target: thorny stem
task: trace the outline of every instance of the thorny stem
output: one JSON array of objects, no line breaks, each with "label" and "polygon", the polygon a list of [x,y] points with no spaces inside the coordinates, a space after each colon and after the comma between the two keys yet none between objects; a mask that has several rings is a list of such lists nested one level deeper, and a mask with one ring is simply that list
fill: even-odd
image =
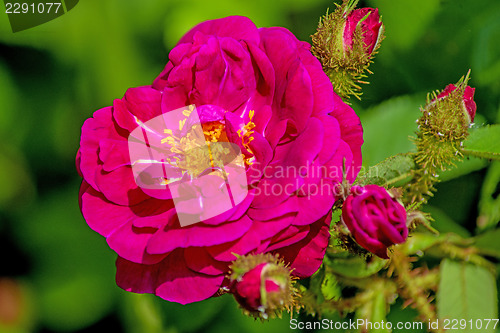
[{"label": "thorny stem", "polygon": [[[407,256],[396,247],[391,257],[391,261],[389,271],[389,275],[394,273],[398,286],[399,293],[405,300],[405,304],[406,306],[410,305],[419,312],[420,318],[423,322],[433,321],[437,320],[437,316],[435,306],[431,304],[432,300],[429,290],[427,288],[423,288],[425,284],[421,285],[415,284],[415,278],[418,274],[418,272],[413,271],[410,262],[414,260],[413,258]],[[444,332],[442,328],[431,331],[437,333]]]}]

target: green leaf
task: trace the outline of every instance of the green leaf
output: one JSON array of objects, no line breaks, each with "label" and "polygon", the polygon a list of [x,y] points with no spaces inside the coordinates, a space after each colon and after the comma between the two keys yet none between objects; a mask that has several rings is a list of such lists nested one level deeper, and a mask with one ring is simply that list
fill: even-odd
[{"label": "green leaf", "polygon": [[441,233],[447,233],[451,232],[456,234],[464,238],[470,237],[469,231],[465,228],[451,219],[445,212],[438,208],[430,205],[426,205],[424,209],[425,212],[430,213],[433,219],[432,226],[436,229]]},{"label": "green leaf", "polygon": [[446,235],[437,235],[429,233],[413,232],[408,238],[406,242],[400,246],[404,251],[407,255],[420,253],[446,240],[448,236]]},{"label": "green leaf", "polygon": [[500,238],[500,229],[496,229],[491,231],[490,231],[475,237],[475,246],[483,253],[491,256],[500,257],[500,242],[498,241]]},{"label": "green leaf", "polygon": [[410,171],[415,168],[415,163],[412,157],[407,154],[397,154],[399,155],[392,156],[377,164],[371,167],[364,173],[359,176],[357,182],[361,185],[373,184],[380,185],[384,185],[389,184],[395,186],[400,186],[411,179]]},{"label": "green leaf", "polygon": [[363,125],[363,131],[364,143],[362,147],[363,159],[364,166],[371,166],[391,156],[409,151],[414,150],[414,145],[408,138],[414,134],[417,129],[416,119],[420,117],[421,113],[419,108],[422,102],[425,101],[425,96],[419,94],[412,96],[401,96],[392,98],[383,102],[372,108],[371,108],[360,114],[361,121]]},{"label": "green leaf", "polygon": [[[460,320],[464,320],[466,324],[465,328],[459,326],[462,333],[475,332],[479,332],[476,328],[470,324],[469,319],[474,326],[477,319],[483,320],[488,318],[491,319],[498,318],[497,299],[497,292],[495,278],[487,269],[466,263],[455,262],[446,258],[441,264],[441,277],[437,297],[437,309],[438,317],[442,320],[447,319],[451,320],[456,319],[460,322]],[[483,324],[482,332],[495,332],[494,326],[490,324],[486,330]]]},{"label": "green leaf", "polygon": [[471,131],[469,137],[464,143],[464,154],[488,159],[493,159],[500,160],[500,125],[489,125],[484,127]]},{"label": "green leaf", "polygon": [[442,182],[451,180],[468,174],[472,172],[477,171],[482,169],[488,165],[488,161],[487,160],[471,156],[467,157],[461,161],[455,163],[457,167],[449,167],[444,171],[438,171],[439,180]]},{"label": "green leaf", "polygon": [[479,204],[479,216],[477,220],[477,225],[480,230],[484,230],[495,226],[500,220],[500,197],[499,193],[500,179],[500,162],[495,161],[489,168],[481,189],[481,192]]}]

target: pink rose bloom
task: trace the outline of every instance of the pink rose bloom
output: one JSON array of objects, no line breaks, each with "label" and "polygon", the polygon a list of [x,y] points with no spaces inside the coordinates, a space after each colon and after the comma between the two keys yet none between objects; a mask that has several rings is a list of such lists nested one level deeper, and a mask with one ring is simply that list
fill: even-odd
[{"label": "pink rose bloom", "polygon": [[351,193],[345,201],[342,210],[342,220],[346,225],[357,243],[365,249],[382,258],[387,259],[387,248],[395,244],[402,243],[406,240],[408,233],[406,222],[407,216],[404,206],[391,196],[386,189],[377,185],[367,185],[363,187],[356,186],[351,189]]},{"label": "pink rose bloom", "polygon": [[[477,107],[475,102],[473,98],[474,98],[475,88],[471,88],[470,86],[466,86],[463,96],[463,104],[469,118],[470,122],[473,122],[476,112]],[[457,86],[453,84],[449,84],[441,93],[437,95],[437,99],[443,98],[449,95],[449,94],[457,89]]]},{"label": "pink rose bloom", "polygon": [[344,43],[348,48],[352,49],[353,45],[356,28],[360,27],[363,38],[365,52],[370,55],[372,53],[380,39],[383,28],[380,16],[377,9],[369,8],[354,9],[348,16],[344,30]]},{"label": "pink rose bloom", "polygon": [[[80,203],[83,216],[90,227],[106,238],[108,245],[118,254],[116,283],[125,290],[140,293],[153,293],[167,300],[185,304],[209,298],[228,285],[226,277],[229,265],[237,258],[234,254],[265,253],[279,254],[293,269],[293,274],[300,278],[311,276],[320,267],[329,238],[330,211],[336,199],[333,187],[345,177],[352,183],[361,165],[362,128],[358,116],[335,93],[319,62],[309,51],[309,44],[298,41],[291,32],[283,28],[257,28],[249,19],[242,17],[228,17],[201,23],[187,33],[170,53],[168,64],[151,86],[130,88],[122,99],[115,100],[113,106],[100,109],[84,123],[76,165],[83,180],[80,192]],[[245,157],[248,193],[241,203],[221,215],[181,228],[170,190],[149,189],[138,186],[133,174],[127,142],[130,133],[142,123],[178,108],[193,104],[197,107],[203,130],[219,130],[216,140],[237,144]],[[242,130],[248,130],[249,137],[241,137]],[[286,168],[300,171],[282,174]],[[342,174],[343,163],[346,167],[346,174]]]}]

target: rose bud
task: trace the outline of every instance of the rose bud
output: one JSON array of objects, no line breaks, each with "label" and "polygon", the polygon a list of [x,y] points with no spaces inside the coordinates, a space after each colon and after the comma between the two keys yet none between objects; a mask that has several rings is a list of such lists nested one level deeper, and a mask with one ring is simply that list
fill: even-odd
[{"label": "rose bud", "polygon": [[424,204],[435,189],[434,184],[438,182],[439,172],[447,169],[463,157],[463,144],[469,133],[468,131],[475,116],[476,110],[476,104],[473,99],[475,89],[467,85],[470,72],[466,76],[461,78],[456,84],[450,84],[442,91],[429,94],[425,107],[421,108],[422,116],[417,120],[418,128],[415,144],[417,148],[415,160],[418,166],[412,181],[407,185],[406,196],[411,199],[408,203],[420,202]]},{"label": "rose bud", "polygon": [[354,50],[354,45],[357,41],[356,40],[359,36],[359,31],[361,34],[363,43],[362,45],[365,53],[371,55],[378,45],[383,31],[383,26],[377,9],[369,8],[362,8],[354,10],[347,16],[347,20],[344,27],[343,40],[344,48],[350,50]]},{"label": "rose bud", "polygon": [[358,1],[345,0],[341,6],[337,5],[337,9],[332,13],[323,17],[320,21],[317,31],[312,37],[313,44],[312,52],[322,62],[324,71],[328,74],[336,92],[343,97],[355,96],[359,99],[361,87],[358,85],[365,82],[360,80],[367,76],[363,73],[366,71],[371,73],[368,69],[373,57],[376,53],[384,36],[383,34],[384,28],[379,14],[378,9],[368,8],[354,9]]},{"label": "rose bud", "polygon": [[290,274],[290,269],[286,267],[282,260],[270,254],[258,254],[256,255],[250,255],[238,258],[231,266],[232,273],[230,277],[231,283],[231,292],[246,314],[263,319],[268,319],[269,317],[280,316],[284,309],[291,311],[295,306],[294,296],[297,293],[293,287],[293,278]]},{"label": "rose bud", "polygon": [[358,244],[365,249],[384,259],[388,259],[387,248],[395,244],[403,243],[408,236],[407,219],[405,207],[384,188],[377,185],[367,185],[363,187],[357,186],[351,187],[351,193],[345,200],[342,210],[342,220],[345,224]]},{"label": "rose bud", "polygon": [[[429,97],[426,105],[422,110],[422,116],[418,121],[419,127],[419,131],[424,135],[432,136],[434,141],[444,142],[463,141],[467,136],[470,125],[474,119],[476,111],[476,104],[473,99],[475,89],[467,85],[470,71],[466,77],[462,77],[457,84],[449,84],[444,90],[439,93],[434,93]],[[452,149],[453,153],[457,149]]]},{"label": "rose bud", "polygon": [[[465,114],[469,116],[469,122],[473,122],[475,117],[476,109],[476,104],[473,99],[475,91],[475,88],[471,88],[471,87],[466,85],[463,91],[462,98],[463,108],[466,112]],[[446,97],[455,91],[458,87],[454,84],[449,84],[441,93],[437,95],[438,99]]]}]

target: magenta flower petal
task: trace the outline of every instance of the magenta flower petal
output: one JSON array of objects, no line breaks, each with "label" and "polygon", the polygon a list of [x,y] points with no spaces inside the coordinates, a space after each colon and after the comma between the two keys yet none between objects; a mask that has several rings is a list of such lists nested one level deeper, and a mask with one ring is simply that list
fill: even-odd
[{"label": "magenta flower petal", "polygon": [[146,247],[152,235],[156,232],[156,228],[136,228],[131,221],[123,225],[108,236],[107,242],[111,249],[115,251],[119,256],[127,260],[137,263],[147,264],[147,265],[159,263],[166,255],[165,253],[157,255],[152,255],[146,252]]},{"label": "magenta flower petal", "polygon": [[327,247],[330,235],[329,228],[329,224],[331,217],[331,213],[325,218],[311,225],[311,229],[307,237],[296,243],[287,247],[276,250],[281,255],[285,258],[286,261],[291,263],[291,265],[294,269],[293,274],[301,278],[310,276],[317,271],[323,261],[323,257]]},{"label": "magenta flower petal", "polygon": [[299,49],[303,47],[301,43],[285,29],[279,28],[261,28],[262,45],[275,69],[276,85],[275,95],[276,113],[272,115],[278,120],[288,119],[292,126],[299,132],[303,130],[308,119],[312,113],[313,101],[313,96],[311,84],[311,79],[303,64],[299,60],[298,55]]},{"label": "magenta flower petal", "polygon": [[137,184],[133,176],[132,170],[130,166],[125,166],[109,172],[101,171],[96,174],[96,182],[99,189],[108,200],[120,205],[135,205],[149,198]]},{"label": "magenta flower petal", "polygon": [[120,140],[110,140],[104,139],[99,142],[99,159],[103,162],[102,167],[104,172],[110,172],[117,169],[131,164],[129,155],[128,146],[127,142]]},{"label": "magenta flower petal", "polygon": [[184,250],[184,254],[186,265],[193,271],[209,275],[223,275],[228,271],[228,267],[229,263],[215,260],[205,247],[191,247]]},{"label": "magenta flower petal", "polygon": [[235,240],[243,235],[250,229],[252,222],[247,216],[243,216],[240,220],[223,224],[214,227],[210,226],[201,226],[197,225],[176,229],[159,230],[150,240],[147,249],[148,253],[155,254],[167,253],[177,248],[185,248],[193,246],[199,247],[202,246],[210,246]]},{"label": "magenta flower petal", "polygon": [[253,207],[248,210],[248,216],[253,219],[263,221],[274,219],[282,216],[288,214],[295,213],[299,211],[298,202],[298,198],[295,196],[290,197],[279,205],[274,207],[268,208],[257,208]]},{"label": "magenta flower petal", "polygon": [[301,225],[308,224],[307,221],[314,220],[319,220],[329,212],[335,201],[335,198],[332,194],[332,186],[328,183],[323,183],[314,189],[315,193],[317,189],[317,195],[313,196],[309,196],[299,197],[297,202],[298,204],[299,212],[292,222],[295,225]]},{"label": "magenta flower petal", "polygon": [[[282,257],[295,275],[302,278],[312,275],[318,268],[328,243],[329,212],[336,199],[333,189],[343,179],[342,170],[344,164],[348,171],[347,179],[353,182],[361,165],[362,127],[355,112],[336,95],[318,60],[311,54],[309,44],[300,41],[285,28],[257,28],[248,18],[235,16],[201,23],[188,32],[170,52],[168,62],[152,85],[128,89],[122,99],[115,100],[113,106],[96,111],[84,124],[76,164],[83,181],[79,196],[81,210],[89,226],[107,238],[108,244],[117,254],[117,284],[128,291],[154,293],[168,300],[185,304],[211,297],[223,286],[228,286],[224,279],[235,254],[259,254],[272,251]],[[208,147],[204,139],[210,141],[210,163],[203,163],[203,150],[191,141],[194,136]],[[217,149],[222,142],[232,148],[221,158]],[[199,120],[200,130],[189,139],[187,134]],[[394,231],[387,229],[381,235],[386,239],[392,239]],[[194,218],[191,224],[185,224],[185,216]]]},{"label": "magenta flower petal", "polygon": [[140,293],[154,293],[158,296],[166,300],[185,304],[203,300],[215,294],[218,290],[224,278],[224,275],[216,276],[212,276],[198,273],[189,269],[186,265],[182,250],[177,250],[169,255],[161,262],[155,265],[145,265],[133,263],[119,257],[117,261],[117,272],[116,279],[118,286],[125,290]]},{"label": "magenta flower petal", "polygon": [[96,191],[91,187],[87,187],[82,182],[82,189],[85,188],[81,195],[81,209],[84,217],[91,228],[100,234],[107,237],[114,231],[129,221],[133,221],[134,225],[138,227],[154,227],[158,225],[164,226],[173,223],[170,219],[176,218],[176,215],[172,215],[171,209],[173,206],[171,202],[166,202],[151,198],[138,205],[132,206],[122,206],[114,204],[105,198],[101,193]]},{"label": "magenta flower petal", "polygon": [[222,37],[228,37],[237,40],[242,40],[259,43],[260,39],[256,26],[251,20],[246,17],[240,16],[230,16],[228,17],[222,18],[204,22],[197,25],[188,32],[180,39],[178,44],[187,43],[191,42],[193,37],[196,32],[201,32],[207,35]]},{"label": "magenta flower petal", "polygon": [[290,225],[290,226],[282,231],[271,239],[270,245],[265,249],[268,251],[272,251],[278,249],[287,247],[300,241],[304,239],[309,233],[310,229],[309,225],[298,226],[294,225]]}]

